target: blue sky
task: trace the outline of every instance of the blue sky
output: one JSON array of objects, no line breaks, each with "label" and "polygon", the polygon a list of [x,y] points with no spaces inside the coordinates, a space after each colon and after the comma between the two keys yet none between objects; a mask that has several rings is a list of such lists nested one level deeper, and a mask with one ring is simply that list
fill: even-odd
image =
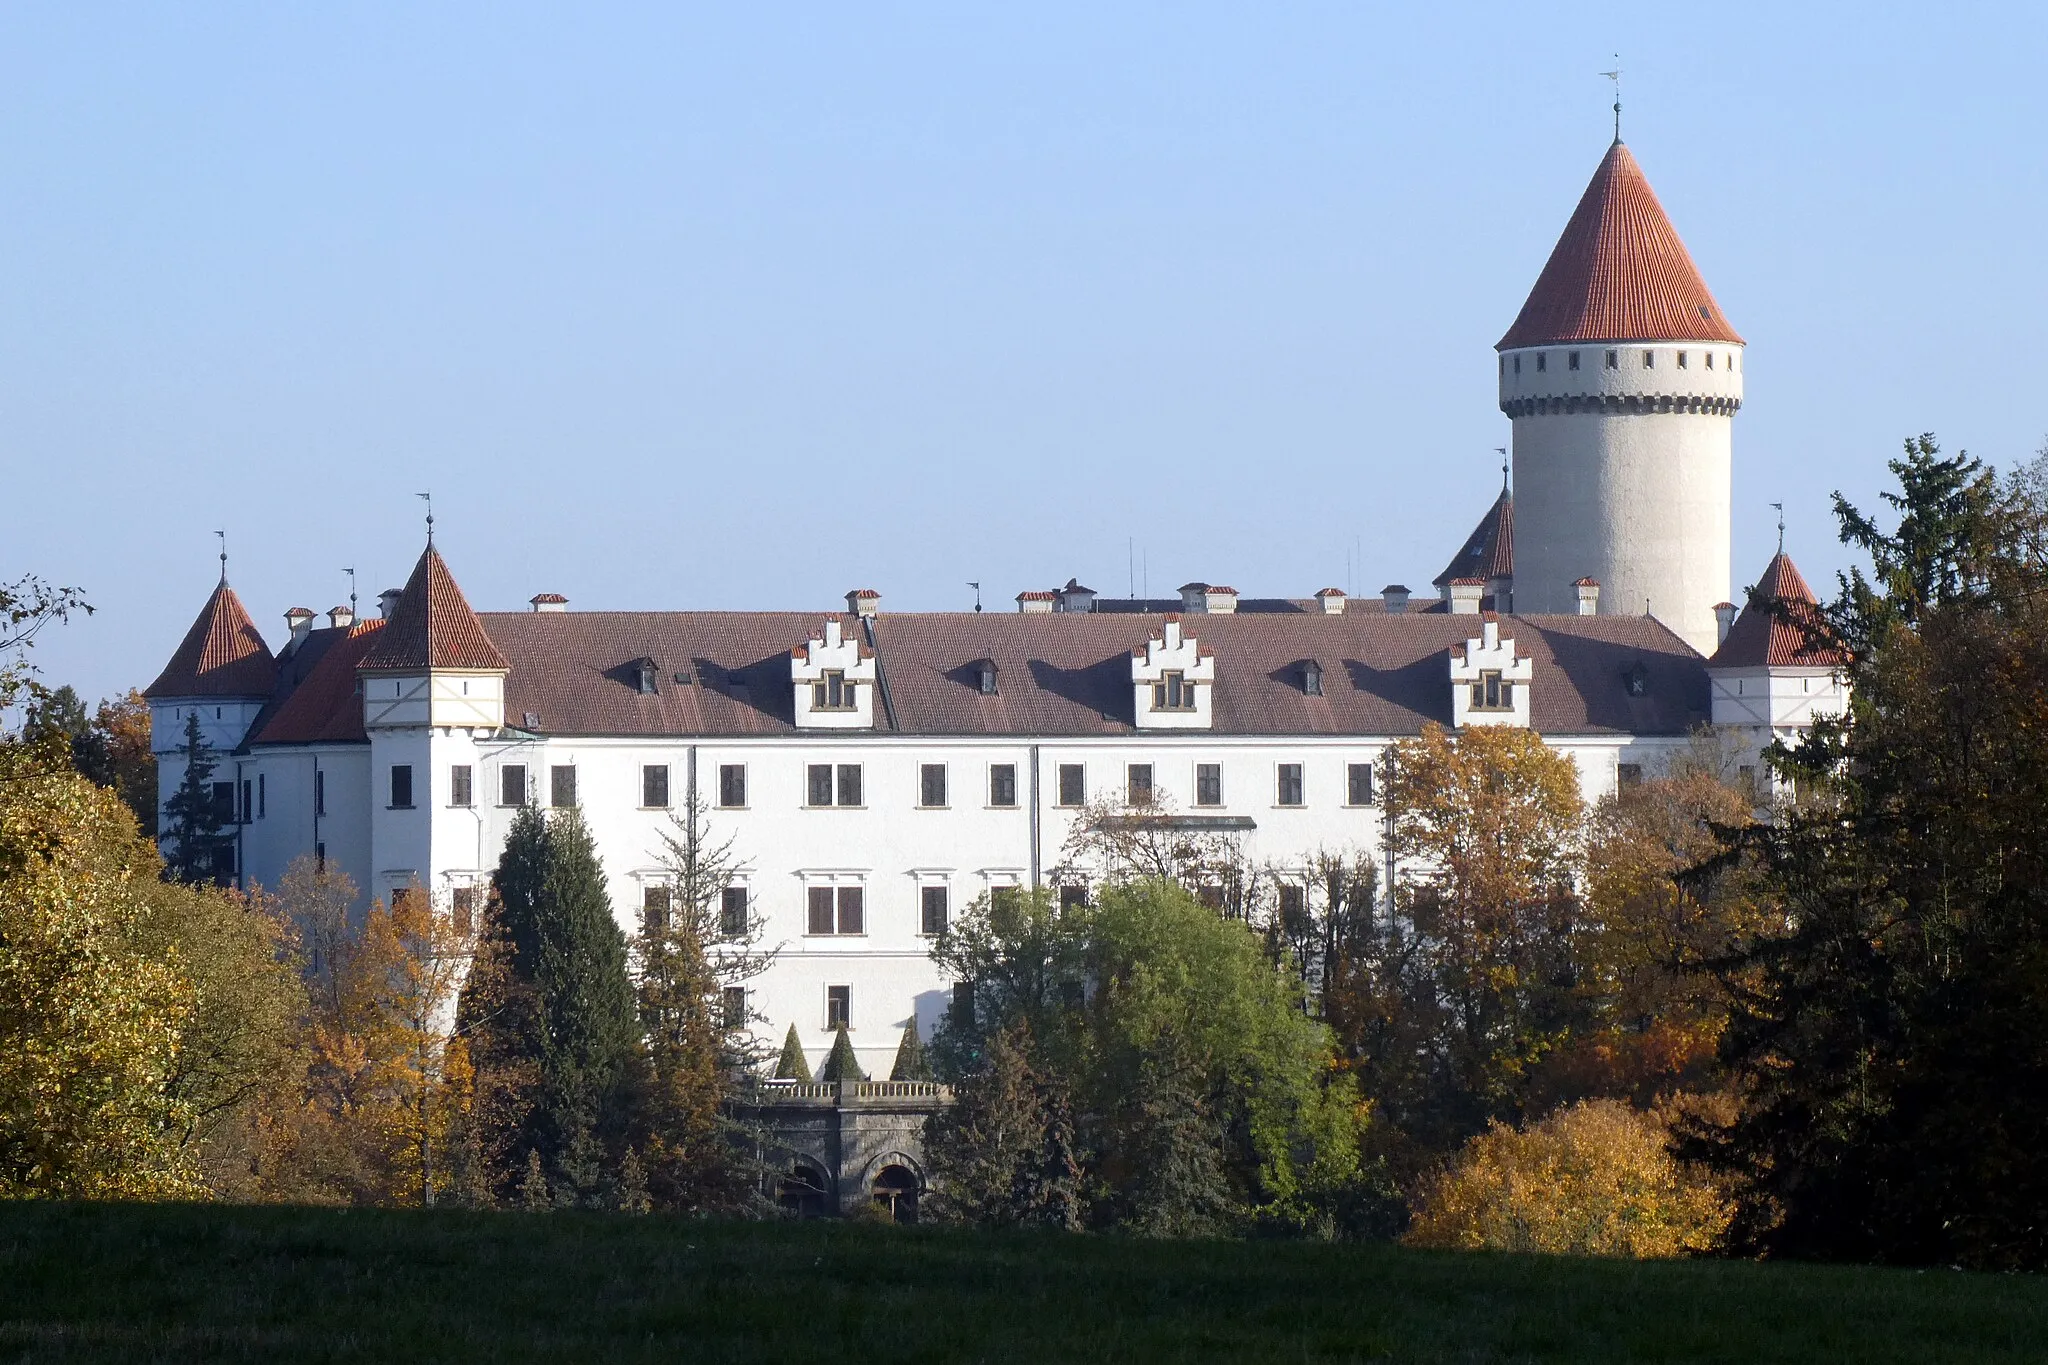
[{"label": "blue sky", "polygon": [[1133,540],[1154,593],[1197,577],[1265,596],[1429,581],[1489,502],[1508,422],[1496,411],[1492,354],[1607,143],[1610,53],[1623,54],[1626,136],[1750,351],[1747,406],[1736,421],[1736,587],[1753,580],[1773,546],[1771,501],[1787,503],[1790,548],[1817,585],[1839,566],[1827,495],[1872,501],[1901,437],[1927,429],[2000,465],[2028,459],[2048,431],[2042,402],[2047,11],[2034,5],[782,5],[523,5],[0,5],[0,577],[29,571],[86,589],[99,614],[44,636],[38,662],[91,697],[150,681],[212,585],[215,528],[230,532],[231,578],[275,645],[287,606],[332,607],[357,566],[365,602],[403,578],[422,541],[416,490],[434,490],[440,543],[476,606],[508,610],[547,590],[588,608],[833,608],[850,586],[878,587],[888,608],[957,608],[1076,577],[1120,593]]}]

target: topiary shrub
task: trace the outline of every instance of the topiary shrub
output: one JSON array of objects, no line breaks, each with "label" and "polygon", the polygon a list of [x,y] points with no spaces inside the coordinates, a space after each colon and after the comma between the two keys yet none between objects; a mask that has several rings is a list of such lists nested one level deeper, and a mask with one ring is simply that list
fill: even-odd
[{"label": "topiary shrub", "polygon": [[817,1075],[820,1082],[835,1082],[843,1080],[860,1081],[868,1079],[860,1067],[845,1026],[841,1024],[837,1030],[831,1051]]},{"label": "topiary shrub", "polygon": [[920,1037],[915,1016],[913,1016],[903,1034],[890,1076],[890,1081],[909,1082],[929,1082],[935,1079],[928,1055]]},{"label": "topiary shrub", "polygon": [[774,1079],[810,1083],[813,1079],[798,1032],[793,1023],[789,1027],[783,1048],[774,1072]]}]

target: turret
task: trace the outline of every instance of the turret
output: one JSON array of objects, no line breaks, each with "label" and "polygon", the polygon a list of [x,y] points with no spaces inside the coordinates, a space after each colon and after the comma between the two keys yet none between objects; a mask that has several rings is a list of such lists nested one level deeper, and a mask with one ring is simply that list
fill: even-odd
[{"label": "turret", "polygon": [[1772,559],[1707,665],[1711,691],[1712,724],[1742,734],[1755,751],[1774,738],[1792,738],[1819,717],[1840,714],[1847,704],[1846,656],[1829,634],[1816,599],[1789,556],[1780,550]]},{"label": "turret", "polygon": [[365,728],[412,727],[450,728],[494,732],[504,723],[504,684],[510,667],[490,639],[437,551],[430,542],[390,611],[377,643],[360,663]]},{"label": "turret", "polygon": [[1714,606],[1729,597],[1732,418],[1743,398],[1743,342],[1722,313],[1626,145],[1616,139],[1595,174],[1514,323],[1497,345],[1501,410],[1513,421],[1514,494],[1520,533],[1514,568],[1515,610],[1524,613],[1577,611],[1576,580],[1597,578],[1601,614],[1653,614],[1704,654],[1718,644]]}]

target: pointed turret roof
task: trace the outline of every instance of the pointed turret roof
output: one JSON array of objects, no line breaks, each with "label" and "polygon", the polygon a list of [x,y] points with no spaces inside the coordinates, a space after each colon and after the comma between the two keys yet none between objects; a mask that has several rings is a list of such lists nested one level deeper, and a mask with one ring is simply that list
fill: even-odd
[{"label": "pointed turret roof", "polygon": [[1824,638],[1824,620],[1815,596],[1787,554],[1780,550],[1775,554],[1758,583],[1749,592],[1748,601],[1708,664],[1712,667],[1836,667],[1847,661],[1844,651]]},{"label": "pointed turret roof", "polygon": [[429,668],[507,670],[509,665],[489,638],[431,541],[415,566],[388,623],[359,666],[366,671],[387,671]]},{"label": "pointed turret roof", "polygon": [[1496,350],[1566,342],[1688,340],[1740,343],[1742,339],[1728,323],[1641,170],[1625,145],[1617,139],[1599,166],[1519,314]]},{"label": "pointed turret roof", "polygon": [[143,693],[148,697],[268,697],[275,682],[275,658],[224,575],[161,674]]},{"label": "pointed turret roof", "polygon": [[1511,493],[1504,489],[1445,570],[1432,581],[1439,588],[1456,579],[1467,578],[1486,580],[1513,577],[1513,505]]}]

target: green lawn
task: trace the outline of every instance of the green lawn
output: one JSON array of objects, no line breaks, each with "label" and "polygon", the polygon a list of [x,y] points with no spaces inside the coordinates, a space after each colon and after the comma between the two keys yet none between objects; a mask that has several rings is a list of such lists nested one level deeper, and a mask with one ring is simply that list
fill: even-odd
[{"label": "green lawn", "polygon": [[2048,1278],[1702,1262],[1636,1264],[1267,1243],[1169,1243],[830,1224],[740,1225],[582,1215],[348,1212],[191,1206],[0,1206],[0,1360],[195,1359],[325,1361],[659,1360],[664,1362],[985,1360],[1975,1362],[2048,1360]]}]

